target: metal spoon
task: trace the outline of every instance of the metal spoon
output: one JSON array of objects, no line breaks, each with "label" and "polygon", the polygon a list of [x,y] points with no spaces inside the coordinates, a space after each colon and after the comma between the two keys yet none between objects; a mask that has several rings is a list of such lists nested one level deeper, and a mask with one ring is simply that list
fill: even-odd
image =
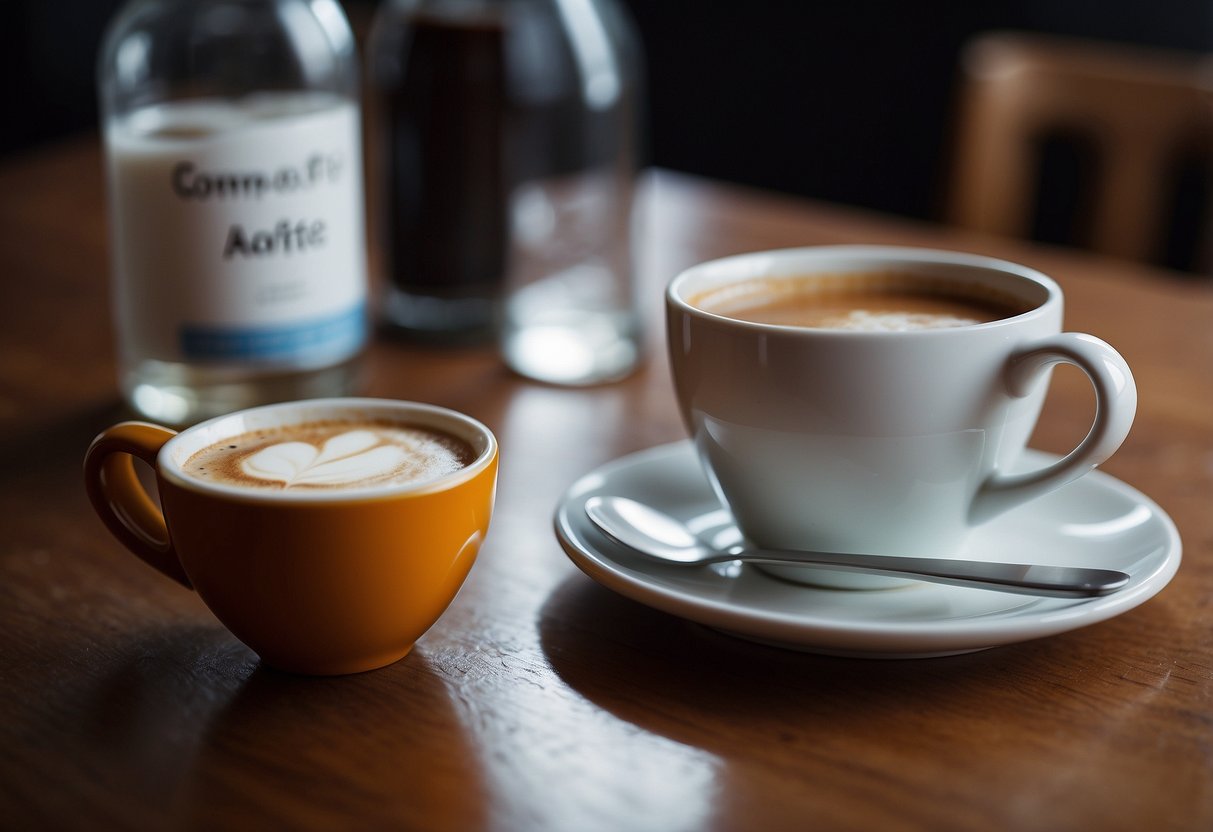
[{"label": "metal spoon", "polygon": [[1062,597],[1087,597],[1107,595],[1124,587],[1131,576],[1119,571],[1087,568],[877,555],[824,553],[820,552],[737,548],[724,551],[709,546],[681,522],[647,505],[628,498],[613,496],[593,496],[586,501],[585,510],[592,522],[612,539],[644,556],[667,564],[700,565],[737,560],[784,564],[824,566],[833,570],[910,578],[929,582],[981,588],[1028,595]]}]

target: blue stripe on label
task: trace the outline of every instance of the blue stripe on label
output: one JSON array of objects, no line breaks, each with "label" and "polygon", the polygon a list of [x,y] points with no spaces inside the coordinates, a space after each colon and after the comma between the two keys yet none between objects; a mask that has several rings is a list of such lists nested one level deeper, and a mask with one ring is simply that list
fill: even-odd
[{"label": "blue stripe on label", "polygon": [[183,355],[188,359],[203,360],[294,360],[305,361],[330,357],[339,359],[356,351],[365,342],[367,330],[364,304],[359,304],[347,312],[283,326],[229,327],[186,325],[180,331],[180,344]]}]

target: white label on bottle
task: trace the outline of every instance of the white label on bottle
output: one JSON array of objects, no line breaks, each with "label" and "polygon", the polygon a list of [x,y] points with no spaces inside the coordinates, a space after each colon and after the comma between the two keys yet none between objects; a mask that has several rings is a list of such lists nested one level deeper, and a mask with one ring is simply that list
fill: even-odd
[{"label": "white label on bottle", "polygon": [[115,299],[122,342],[129,359],[304,366],[338,363],[357,351],[365,340],[366,279],[358,109],[352,102],[332,96],[303,93],[278,93],[252,97],[237,104],[209,100],[168,104],[142,110],[110,125],[107,134]]}]

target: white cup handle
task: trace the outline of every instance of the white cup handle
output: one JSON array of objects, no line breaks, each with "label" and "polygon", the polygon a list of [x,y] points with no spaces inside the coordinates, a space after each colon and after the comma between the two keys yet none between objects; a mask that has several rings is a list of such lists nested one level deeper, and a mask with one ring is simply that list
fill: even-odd
[{"label": "white cup handle", "polygon": [[1072,364],[1084,372],[1093,385],[1096,397],[1096,410],[1092,427],[1084,439],[1066,456],[1052,464],[1031,472],[1007,475],[996,472],[990,475],[977,491],[970,507],[969,520],[972,525],[983,523],[1003,512],[1058,488],[1087,473],[1112,455],[1126,438],[1135,416],[1137,401],[1136,385],[1127,363],[1110,345],[1090,335],[1077,333],[1063,333],[1027,344],[1009,358],[1004,371],[1004,382],[1010,395],[1020,397],[1028,395],[1043,372],[1057,363]]}]

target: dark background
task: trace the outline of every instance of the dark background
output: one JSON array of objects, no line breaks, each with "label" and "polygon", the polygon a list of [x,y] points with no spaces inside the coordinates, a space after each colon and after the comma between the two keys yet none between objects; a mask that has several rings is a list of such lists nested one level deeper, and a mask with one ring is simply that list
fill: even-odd
[{"label": "dark background", "polygon": [[[949,130],[960,47],[975,33],[995,29],[1018,29],[1207,52],[1213,51],[1213,0],[858,0],[623,0],[635,19],[647,58],[650,162],[657,165],[768,188],[919,217],[939,218],[949,153]],[[25,152],[55,138],[96,128],[94,64],[101,31],[120,0],[6,0],[4,26],[0,28],[0,57],[14,110],[0,122],[0,155]],[[374,0],[344,0],[353,18],[368,19]]]}]

